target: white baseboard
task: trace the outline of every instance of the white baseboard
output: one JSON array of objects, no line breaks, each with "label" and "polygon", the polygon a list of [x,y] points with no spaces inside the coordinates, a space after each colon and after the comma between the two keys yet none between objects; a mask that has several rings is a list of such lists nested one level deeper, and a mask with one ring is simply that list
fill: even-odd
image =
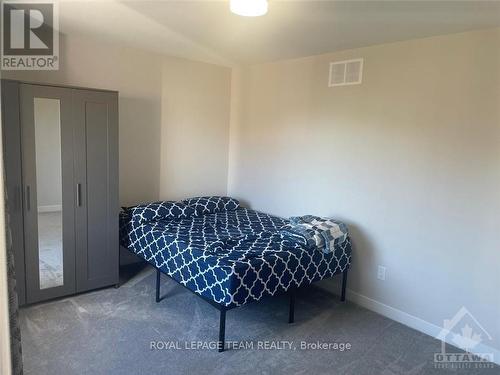
[{"label": "white baseboard", "polygon": [[47,205],[45,206],[38,206],[38,212],[40,213],[55,212],[62,211],[62,205]]},{"label": "white baseboard", "polygon": [[[419,318],[370,298],[348,289],[347,295],[347,299],[352,302],[402,324],[435,338],[439,335],[443,328]],[[480,342],[474,349],[472,354],[493,353],[493,362],[500,365],[500,350],[491,347]],[[449,340],[445,341],[451,345],[455,346],[457,345]]]}]

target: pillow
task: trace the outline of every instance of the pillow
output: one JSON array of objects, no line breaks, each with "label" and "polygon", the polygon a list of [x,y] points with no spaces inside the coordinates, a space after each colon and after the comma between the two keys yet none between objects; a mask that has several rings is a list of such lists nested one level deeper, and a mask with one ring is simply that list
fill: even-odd
[{"label": "pillow", "polygon": [[200,197],[191,198],[181,201],[185,204],[193,208],[196,216],[213,213],[225,211],[234,211],[240,207],[239,201],[235,199],[230,197],[210,196]]},{"label": "pillow", "polygon": [[127,211],[131,217],[131,220],[137,223],[142,223],[153,220],[165,219],[170,220],[182,219],[191,217],[195,213],[194,209],[180,202],[168,201],[160,201],[129,207]]}]

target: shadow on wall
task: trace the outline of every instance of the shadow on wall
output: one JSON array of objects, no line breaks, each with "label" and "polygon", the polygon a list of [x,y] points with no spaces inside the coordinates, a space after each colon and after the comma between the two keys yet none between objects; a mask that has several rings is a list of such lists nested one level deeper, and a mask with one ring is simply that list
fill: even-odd
[{"label": "shadow on wall", "polygon": [[233,197],[239,200],[241,206],[245,208],[251,209],[252,208],[250,202],[244,199],[240,199],[235,197]]},{"label": "shadow on wall", "polygon": [[120,95],[119,108],[120,126],[119,130],[120,174],[120,204],[125,205],[131,205],[158,200],[160,183],[160,162],[161,132],[161,106],[158,101],[137,97],[124,96]]}]

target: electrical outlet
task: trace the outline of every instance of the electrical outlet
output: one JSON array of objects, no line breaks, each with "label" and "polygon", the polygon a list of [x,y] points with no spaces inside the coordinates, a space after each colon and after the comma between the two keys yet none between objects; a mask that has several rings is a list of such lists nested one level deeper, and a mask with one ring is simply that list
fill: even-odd
[{"label": "electrical outlet", "polygon": [[386,277],[386,267],[382,266],[379,265],[378,267],[377,278],[380,280],[385,281]]}]

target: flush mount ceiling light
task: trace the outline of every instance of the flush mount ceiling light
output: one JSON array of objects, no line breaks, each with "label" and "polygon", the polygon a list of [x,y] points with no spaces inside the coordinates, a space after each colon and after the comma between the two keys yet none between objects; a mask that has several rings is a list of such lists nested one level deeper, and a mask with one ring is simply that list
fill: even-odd
[{"label": "flush mount ceiling light", "polygon": [[261,16],[266,14],[268,10],[268,0],[230,0],[230,8],[231,12],[241,16],[252,17]]}]

